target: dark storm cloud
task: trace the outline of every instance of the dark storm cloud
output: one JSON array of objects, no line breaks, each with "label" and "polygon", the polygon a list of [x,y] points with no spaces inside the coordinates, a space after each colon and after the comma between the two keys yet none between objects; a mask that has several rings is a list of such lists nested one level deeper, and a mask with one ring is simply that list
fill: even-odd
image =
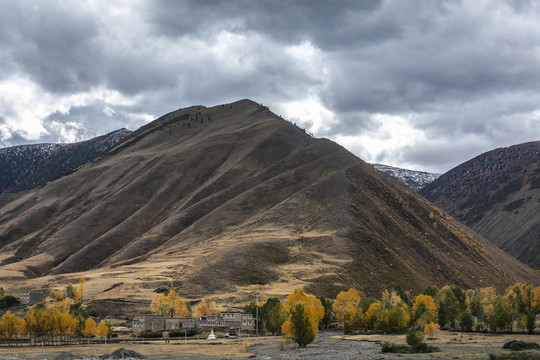
[{"label": "dark storm cloud", "polygon": [[0,141],[6,145],[30,141],[58,141],[79,140],[125,127],[133,129],[166,112],[193,104],[213,105],[248,97],[265,104],[319,135],[339,140],[367,160],[431,170],[442,171],[491,148],[540,138],[540,26],[537,21],[540,11],[535,1],[378,1],[308,1],[243,0],[223,1],[81,1],[76,4],[57,1],[28,1],[0,0]]},{"label": "dark storm cloud", "polygon": [[363,1],[349,0],[318,0],[274,1],[270,0],[204,1],[191,0],[187,1],[159,0],[150,3],[147,9],[150,21],[155,25],[159,32],[171,36],[203,36],[216,31],[225,30],[237,33],[255,32],[264,34],[282,43],[294,43],[308,40],[323,48],[331,48],[358,41],[375,41],[385,37],[394,32],[396,28],[387,26],[367,27],[360,22],[381,5],[382,0],[367,0]]},{"label": "dark storm cloud", "polygon": [[95,40],[97,33],[97,28],[95,20],[92,15],[87,13],[78,7],[66,2],[35,2],[7,1],[2,3],[2,11],[0,15],[0,47],[9,49],[7,56],[12,60],[4,64],[13,70],[15,69],[30,76],[44,88],[49,91],[56,92],[71,92],[84,90],[100,81],[99,70],[101,56],[99,44]]}]

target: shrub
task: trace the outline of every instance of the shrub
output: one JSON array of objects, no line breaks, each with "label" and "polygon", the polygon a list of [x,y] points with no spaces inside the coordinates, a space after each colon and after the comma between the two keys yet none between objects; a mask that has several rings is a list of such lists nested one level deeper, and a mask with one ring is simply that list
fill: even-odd
[{"label": "shrub", "polygon": [[0,299],[0,308],[5,308],[13,306],[19,304],[19,300],[14,297],[10,295],[8,295],[1,298]]},{"label": "shrub", "polygon": [[388,341],[387,341],[383,343],[382,350],[383,353],[392,353],[396,352],[396,348],[395,344]]},{"label": "shrub", "polygon": [[407,344],[408,344],[413,347],[416,347],[423,342],[424,337],[423,333],[415,328],[413,328],[407,333],[406,340]]},{"label": "shrub", "polygon": [[162,333],[160,332],[154,332],[150,330],[145,330],[138,335],[138,337],[143,338],[160,338],[162,337]]},{"label": "shrub", "polygon": [[523,350],[532,349],[540,349],[540,345],[534,342],[528,342],[516,340],[511,340],[503,345],[503,348],[511,350],[519,351]]},{"label": "shrub", "polygon": [[182,337],[186,336],[190,337],[195,335],[197,334],[197,330],[195,328],[191,328],[186,330],[178,329],[174,329],[170,331],[169,332],[169,337],[173,338],[174,337]]}]

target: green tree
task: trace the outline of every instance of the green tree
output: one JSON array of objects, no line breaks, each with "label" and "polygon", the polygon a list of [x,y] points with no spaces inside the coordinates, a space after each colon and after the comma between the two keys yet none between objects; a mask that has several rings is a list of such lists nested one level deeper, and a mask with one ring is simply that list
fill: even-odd
[{"label": "green tree", "polygon": [[401,299],[405,304],[409,304],[409,298],[407,294],[403,291],[400,285],[396,282],[391,282],[387,285],[386,289],[389,292],[395,291],[399,296]]},{"label": "green tree", "polygon": [[406,339],[407,344],[408,344],[413,347],[416,347],[422,343],[424,339],[424,334],[420,331],[414,327],[409,330],[407,334]]},{"label": "green tree", "polygon": [[460,323],[462,330],[470,332],[472,330],[474,323],[474,319],[472,315],[469,311],[463,311],[460,318]]},{"label": "green tree", "polygon": [[295,342],[301,347],[305,347],[314,340],[316,333],[313,325],[314,325],[306,311],[303,303],[299,303],[291,308],[291,315],[290,319],[292,330],[292,337]]},{"label": "green tree", "polygon": [[529,334],[532,334],[536,326],[536,316],[533,310],[531,309],[529,309],[526,319],[526,327]]},{"label": "green tree", "polygon": [[439,291],[437,287],[430,285],[432,286],[429,286],[424,290],[423,295],[432,296],[430,297],[435,298]]},{"label": "green tree", "polygon": [[451,284],[450,289],[453,293],[455,297],[458,302],[458,312],[459,314],[467,310],[467,298],[466,293],[459,287]]},{"label": "green tree", "polygon": [[[275,335],[281,333],[281,329],[283,324],[286,320],[286,316],[285,311],[283,305],[277,297],[269,297],[266,301],[259,309],[259,317],[266,328],[266,330],[270,332]],[[255,309],[249,308],[250,312]]]},{"label": "green tree", "polygon": [[454,326],[454,320],[458,318],[459,312],[459,302],[454,293],[449,286],[445,286],[439,292],[436,296],[435,301],[438,307],[438,322],[441,327],[448,325],[452,327]]},{"label": "green tree", "polygon": [[511,331],[513,322],[512,308],[512,304],[508,299],[501,296],[497,296],[494,300],[494,308],[493,315],[490,320],[490,325],[491,323],[493,329],[496,330],[498,329],[504,331],[506,330]]},{"label": "green tree", "polygon": [[[256,320],[258,329],[262,328],[263,319],[261,318],[266,317],[266,314],[263,315],[261,311],[262,307],[263,306],[259,306],[259,309],[257,309],[258,305],[255,301],[252,301],[252,302],[244,306],[243,311],[249,313],[251,313],[254,319]],[[258,318],[257,316],[258,313]]]},{"label": "green tree", "polygon": [[333,308],[332,301],[328,299],[327,300],[324,296],[320,296],[318,297],[317,297],[323,306],[325,311],[324,316],[320,324],[321,329],[322,328],[328,328],[330,325],[332,320],[333,314]]},{"label": "green tree", "polygon": [[269,310],[268,318],[268,322],[266,323],[266,327],[268,331],[270,331],[274,335],[281,333],[281,330],[283,325],[287,319],[286,313],[284,308],[282,304],[279,304],[279,306],[274,307]]}]

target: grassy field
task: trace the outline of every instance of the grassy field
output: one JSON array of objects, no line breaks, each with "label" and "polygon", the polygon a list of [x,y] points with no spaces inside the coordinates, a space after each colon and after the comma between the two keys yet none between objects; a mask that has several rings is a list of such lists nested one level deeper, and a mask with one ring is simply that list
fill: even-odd
[{"label": "grassy field", "polygon": [[251,355],[246,351],[247,347],[243,339],[228,339],[211,342],[199,340],[189,340],[185,343],[182,341],[172,341],[169,343],[162,341],[150,341],[143,343],[134,343],[104,344],[49,346],[39,347],[41,346],[7,347],[0,347],[0,358],[11,356],[28,359],[37,357],[50,358],[53,354],[61,352],[70,352],[82,358],[97,357],[105,354],[109,354],[118,349],[122,348],[135,351],[144,356],[151,358],[157,356],[192,356],[197,355],[223,357],[246,357]]}]

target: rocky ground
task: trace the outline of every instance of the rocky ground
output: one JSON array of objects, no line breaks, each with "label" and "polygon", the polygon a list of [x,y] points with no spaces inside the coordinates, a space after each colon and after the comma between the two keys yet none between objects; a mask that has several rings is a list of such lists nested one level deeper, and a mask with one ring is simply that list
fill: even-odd
[{"label": "rocky ground", "polygon": [[[293,343],[286,344],[282,337],[263,336],[255,338],[251,337],[244,337],[237,339],[220,339],[213,341],[194,339],[186,341],[174,340],[169,342],[155,341],[136,343],[110,344],[108,349],[103,349],[103,344],[55,347],[44,349],[44,355],[39,348],[0,348],[0,360],[6,359],[13,360],[17,359],[48,360],[105,359],[138,358],[162,360],[192,359],[197,360],[220,359],[246,359],[251,358],[267,360],[293,359],[355,359],[400,360],[427,359],[434,360],[449,359],[472,360],[487,360],[492,355],[511,354],[512,351],[503,349],[503,344],[511,340],[518,340],[540,343],[540,334],[531,335],[519,334],[465,333],[446,331],[440,331],[435,338],[425,340],[428,345],[440,347],[441,352],[426,354],[390,354],[381,352],[381,343],[387,341],[400,345],[405,345],[405,335],[364,334],[345,337],[341,332],[322,332],[305,348],[300,348]],[[525,360],[528,355],[540,357],[540,350],[531,350],[525,353],[520,352]]]}]

